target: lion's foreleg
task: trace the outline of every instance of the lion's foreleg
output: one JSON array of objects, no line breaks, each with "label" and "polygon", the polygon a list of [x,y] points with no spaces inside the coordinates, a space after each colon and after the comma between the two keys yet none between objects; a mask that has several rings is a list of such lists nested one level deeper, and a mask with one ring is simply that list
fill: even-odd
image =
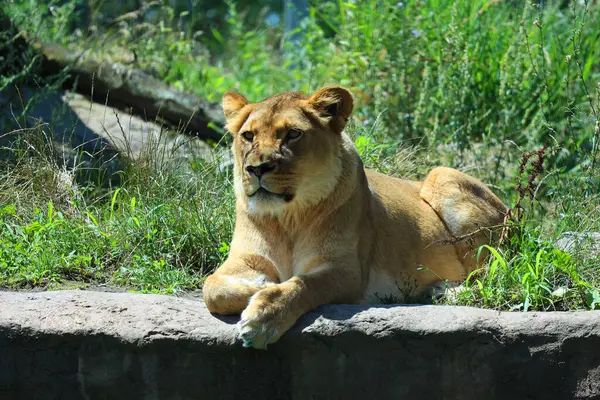
[{"label": "lion's foreleg", "polygon": [[304,314],[323,304],[329,303],[354,302],[360,295],[360,269],[356,266],[350,267],[346,265],[341,267],[331,263],[325,263],[306,273],[299,274],[282,283],[270,286],[259,291],[251,297],[250,302],[242,314],[238,327],[239,336],[244,342],[244,346],[264,349],[267,345],[276,341]]},{"label": "lion's foreleg", "polygon": [[242,256],[231,256],[211,275],[205,281],[203,288],[203,294],[205,303],[210,312],[225,315],[233,315],[240,314],[247,306],[251,296],[263,289],[276,284],[278,280],[271,262],[260,256],[246,255]]}]

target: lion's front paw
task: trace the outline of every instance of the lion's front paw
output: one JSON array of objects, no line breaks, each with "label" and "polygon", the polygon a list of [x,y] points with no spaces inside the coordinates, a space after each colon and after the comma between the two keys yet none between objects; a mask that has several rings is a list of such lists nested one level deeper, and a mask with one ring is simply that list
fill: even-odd
[{"label": "lion's front paw", "polygon": [[243,342],[243,347],[252,347],[258,349],[266,349],[267,345],[275,342],[295,323],[295,319],[290,313],[291,310],[283,302],[286,296],[273,296],[273,290],[266,288],[257,293],[251,298],[248,307],[241,313],[241,318],[237,325],[238,336]]},{"label": "lion's front paw", "polygon": [[273,325],[275,325],[272,320],[263,320],[259,318],[243,318],[237,324],[238,337],[243,341],[243,347],[252,347],[258,349],[266,349],[268,344],[274,343],[281,335],[280,331]]}]

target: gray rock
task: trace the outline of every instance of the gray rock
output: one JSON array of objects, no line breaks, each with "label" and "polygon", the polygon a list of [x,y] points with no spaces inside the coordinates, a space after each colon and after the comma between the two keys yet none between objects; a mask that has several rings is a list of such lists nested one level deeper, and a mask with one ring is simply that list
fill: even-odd
[{"label": "gray rock", "polygon": [[[105,178],[113,182],[119,182],[117,172],[122,169],[119,158],[119,149],[101,134],[95,132],[80,120],[67,101],[64,94],[58,91],[46,89],[37,89],[22,85],[18,90],[14,86],[0,92],[0,146],[0,160],[13,158],[15,154],[11,149],[31,149],[56,162],[59,167],[65,166],[71,168],[76,165],[84,174],[84,178],[88,177],[86,173],[95,170],[101,170],[106,174]],[[16,141],[21,141],[20,145],[15,145]],[[96,180],[93,175],[90,180]]]},{"label": "gray rock", "polygon": [[77,166],[79,180],[98,182],[97,174],[101,172],[112,185],[119,185],[120,173],[129,159],[142,159],[152,163],[154,167],[159,168],[168,164],[179,167],[192,159],[201,159],[219,163],[230,158],[228,149],[224,148],[213,149],[199,138],[183,135],[168,129],[153,121],[148,121],[110,106],[93,102],[80,94],[57,91],[40,90],[22,86],[18,91],[12,87],[0,92],[0,159],[11,157],[11,152],[2,149],[12,147],[15,140],[23,138],[41,148],[44,153],[54,153],[60,167],[65,166],[70,169]]},{"label": "gray rock", "polygon": [[583,258],[588,260],[598,258],[600,258],[600,232],[580,232],[582,233],[568,231],[561,234],[557,241],[555,243],[555,247],[571,254],[577,254],[583,256]]},{"label": "gray rock", "polygon": [[236,317],[218,318],[211,315],[200,301],[165,296],[78,291],[32,293],[0,292],[0,399],[405,399],[600,399],[600,312],[507,313],[463,307],[435,306],[386,306],[334,305],[324,306],[304,316],[294,328],[266,351],[244,349],[234,336]]}]

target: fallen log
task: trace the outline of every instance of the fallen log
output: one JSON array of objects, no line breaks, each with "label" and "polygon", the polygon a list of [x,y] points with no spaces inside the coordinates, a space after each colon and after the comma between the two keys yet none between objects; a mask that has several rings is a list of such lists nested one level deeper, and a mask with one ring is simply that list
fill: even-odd
[{"label": "fallen log", "polygon": [[[143,71],[129,68],[119,63],[107,62],[94,56],[90,50],[75,50],[66,48],[60,45],[43,43],[30,39],[22,32],[15,35],[16,28],[0,8],[0,33],[12,38],[11,44],[4,42],[0,48],[0,58],[10,61],[9,54],[24,54],[25,50],[33,49],[38,57],[35,70],[36,75],[43,77],[55,77],[61,74],[67,75],[62,84],[64,89],[72,90],[89,98],[93,101],[111,106],[168,126],[174,130],[210,141],[220,141],[222,137],[221,128],[225,122],[220,105],[209,102],[193,94],[182,92]],[[14,63],[4,63],[5,67],[12,65],[11,71],[15,67]]]},{"label": "fallen log", "polygon": [[206,101],[192,94],[183,92],[140,70],[130,69],[121,64],[104,62],[95,58],[89,51],[76,52],[55,44],[36,44],[46,61],[44,69],[51,73],[55,73],[60,69],[66,69],[72,77],[65,84],[74,86],[75,91],[86,96],[91,96],[93,101],[110,105],[117,108],[125,109],[134,114],[166,124],[178,131],[194,135],[206,140],[219,141],[223,135],[217,129],[224,125],[224,117],[220,106]]}]

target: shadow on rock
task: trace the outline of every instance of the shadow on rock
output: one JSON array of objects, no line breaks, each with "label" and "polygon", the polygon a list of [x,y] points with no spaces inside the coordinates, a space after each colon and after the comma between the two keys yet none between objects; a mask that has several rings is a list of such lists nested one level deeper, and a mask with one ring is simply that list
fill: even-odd
[{"label": "shadow on rock", "polygon": [[8,161],[20,158],[24,153],[36,153],[48,158],[60,168],[75,170],[78,183],[92,183],[101,187],[120,185],[120,172],[123,167],[123,160],[118,150],[110,141],[96,133],[79,118],[65,99],[64,93],[58,91],[38,90],[28,87],[22,86],[18,88],[12,87],[0,93],[0,127],[3,133],[0,137],[0,159]]}]

